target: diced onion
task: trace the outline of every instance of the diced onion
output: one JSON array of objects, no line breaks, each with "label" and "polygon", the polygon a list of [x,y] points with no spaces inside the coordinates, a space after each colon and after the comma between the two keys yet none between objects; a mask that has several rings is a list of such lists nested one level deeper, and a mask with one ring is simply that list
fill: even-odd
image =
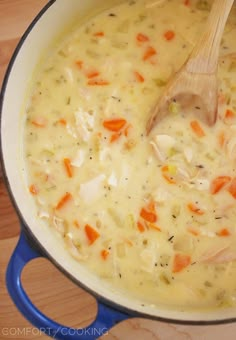
[{"label": "diced onion", "polygon": [[208,190],[210,186],[209,180],[205,179],[197,179],[195,182],[195,186],[197,190]]},{"label": "diced onion", "polygon": [[43,210],[39,210],[38,214],[39,218],[43,219],[46,218],[44,219],[49,219],[50,217],[50,215],[47,211]]},{"label": "diced onion", "polygon": [[77,154],[73,160],[72,158],[71,164],[72,166],[77,167],[81,167],[84,162],[85,158],[85,151],[81,149],[79,150],[78,150]]},{"label": "diced onion", "polygon": [[102,191],[102,184],[106,177],[104,174],[101,174],[91,180],[80,185],[80,195],[84,202],[88,204],[97,199],[100,197],[101,197]]},{"label": "diced onion", "polygon": [[79,109],[79,110],[75,112],[76,125],[79,136],[81,137],[83,141],[87,142],[89,139],[94,126],[94,116],[87,112],[82,110],[83,109]]},{"label": "diced onion", "polygon": [[108,184],[114,187],[116,187],[118,184],[118,180],[114,172],[111,172],[113,173],[109,176],[108,180]]},{"label": "diced onion", "polygon": [[153,246],[152,249],[144,249],[140,254],[141,261],[142,267],[143,270],[147,272],[153,272],[154,267],[156,260],[156,254],[155,249]]},{"label": "diced onion", "polygon": [[159,187],[154,193],[153,195],[155,202],[159,203],[163,203],[167,201],[171,198],[171,194],[166,190],[163,188]]},{"label": "diced onion", "polygon": [[65,70],[66,79],[71,83],[75,82],[74,81],[73,73],[71,68],[67,67],[65,67],[64,72]]},{"label": "diced onion", "polygon": [[192,148],[188,147],[186,147],[183,151],[185,158],[188,163],[192,163],[191,162],[193,158],[193,153]]}]

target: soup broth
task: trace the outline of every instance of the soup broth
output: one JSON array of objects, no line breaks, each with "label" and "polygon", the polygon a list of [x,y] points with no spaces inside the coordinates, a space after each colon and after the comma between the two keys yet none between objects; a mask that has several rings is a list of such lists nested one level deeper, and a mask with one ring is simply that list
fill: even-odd
[{"label": "soup broth", "polygon": [[54,50],[45,57],[34,78],[31,93],[25,113],[25,161],[27,166],[29,194],[33,195],[37,208],[37,218],[42,219],[64,239],[64,245],[74,258],[116,288],[127,292],[147,303],[205,310],[236,305],[236,232],[235,228],[236,208],[236,98],[235,94],[236,64],[236,11],[233,9],[227,24],[221,46],[218,75],[219,81],[219,93],[218,118],[215,126],[209,127],[199,120],[197,113],[202,107],[196,107],[194,112],[184,113],[179,103],[174,100],[169,107],[169,113],[155,128],[150,135],[146,136],[146,126],[150,111],[163,91],[166,84],[187,59],[204,27],[212,2],[195,0],[138,0],[127,1],[92,18],[84,24],[73,29]]}]

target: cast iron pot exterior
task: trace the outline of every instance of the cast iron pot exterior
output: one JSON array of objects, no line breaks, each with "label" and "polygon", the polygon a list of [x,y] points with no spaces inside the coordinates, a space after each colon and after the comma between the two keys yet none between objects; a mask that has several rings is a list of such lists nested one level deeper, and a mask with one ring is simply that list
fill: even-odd
[{"label": "cast iron pot exterior", "polygon": [[[236,308],[205,312],[192,311],[161,306],[148,305],[114,289],[81,266],[77,261],[73,259],[63,247],[63,242],[60,238],[56,238],[54,233],[43,222],[36,218],[36,209],[32,197],[28,194],[26,178],[26,171],[23,156],[23,130],[24,116],[20,114],[23,110],[32,75],[44,51],[47,50],[67,25],[76,20],[83,20],[91,11],[95,13],[121,2],[117,0],[51,0],[41,11],[26,31],[16,49],[11,60],[4,80],[0,97],[1,149],[1,158],[4,178],[9,194],[22,223],[22,232],[17,246],[10,261],[7,272],[7,284],[10,295],[17,306],[27,319],[50,336],[59,339],[93,339],[103,334],[91,334],[91,328],[106,331],[118,322],[130,317],[136,316],[160,320],[168,322],[188,324],[213,324],[236,322]],[[21,285],[20,275],[23,268],[31,259],[40,256],[46,257],[66,275],[77,284],[85,289],[96,297],[99,305],[97,318],[92,325],[82,331],[73,332],[49,319],[33,306]]]}]

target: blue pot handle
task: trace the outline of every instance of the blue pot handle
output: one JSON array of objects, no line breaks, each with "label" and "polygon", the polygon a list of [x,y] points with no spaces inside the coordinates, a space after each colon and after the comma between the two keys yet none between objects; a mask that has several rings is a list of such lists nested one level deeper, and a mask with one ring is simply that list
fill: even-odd
[{"label": "blue pot handle", "polygon": [[130,317],[129,315],[118,311],[104,305],[98,302],[98,311],[96,319],[92,324],[85,328],[77,329],[69,328],[51,320],[39,311],[32,303],[22,286],[21,281],[21,274],[24,267],[31,260],[42,256],[39,252],[30,246],[24,232],[21,232],[20,238],[8,265],[6,277],[8,291],[15,304],[22,314],[36,327],[41,331],[54,338],[54,339],[71,340],[80,339],[93,340],[109,332],[107,331],[116,324]]}]

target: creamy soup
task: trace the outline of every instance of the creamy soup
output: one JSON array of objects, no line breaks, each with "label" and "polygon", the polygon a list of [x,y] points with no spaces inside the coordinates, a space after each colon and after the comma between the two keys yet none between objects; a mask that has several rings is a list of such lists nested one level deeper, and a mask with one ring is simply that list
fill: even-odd
[{"label": "creamy soup", "polygon": [[27,164],[29,193],[34,197],[37,208],[37,217],[44,220],[64,241],[64,245],[72,257],[118,289],[127,292],[147,303],[205,310],[236,305],[236,232],[235,228],[236,210],[236,97],[235,93],[236,85],[236,10],[232,10],[221,45],[219,68],[219,110],[217,124],[210,128],[198,119],[198,105],[192,113],[183,114],[180,104],[173,100],[169,107],[169,113],[155,128],[150,135],[146,136],[146,125],[150,110],[162,93],[168,81],[186,60],[203,29],[211,6],[211,1],[187,0],[138,0],[125,2],[90,19],[84,24],[74,28],[44,59],[35,76],[25,116],[25,159]]}]

